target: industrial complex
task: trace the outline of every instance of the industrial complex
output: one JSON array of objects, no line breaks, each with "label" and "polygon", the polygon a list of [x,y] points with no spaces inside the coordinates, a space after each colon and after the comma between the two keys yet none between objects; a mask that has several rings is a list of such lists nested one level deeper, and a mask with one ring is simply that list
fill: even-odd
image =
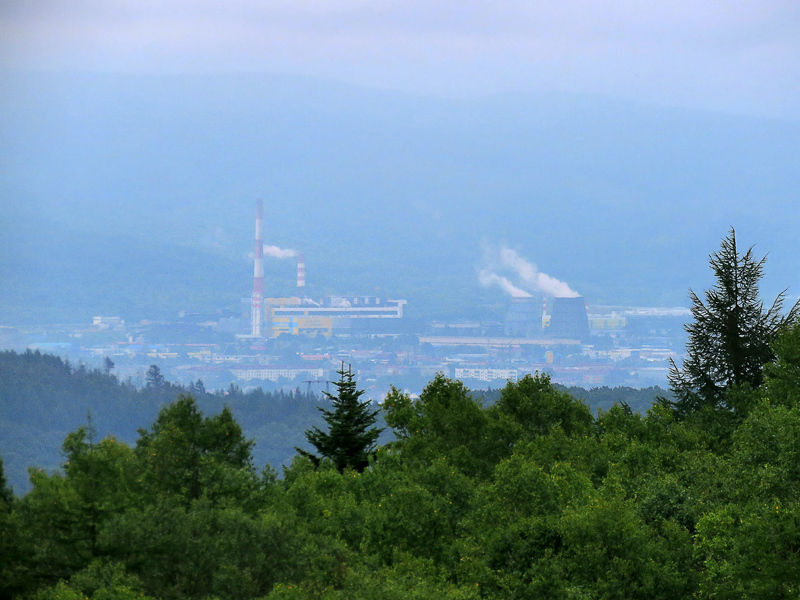
[{"label": "industrial complex", "polygon": [[[249,335],[239,335],[241,339],[276,338],[282,334],[331,337],[335,333],[365,332],[376,335],[393,333],[392,320],[402,319],[405,300],[387,300],[377,296],[357,296],[353,297],[331,296],[316,300],[306,297],[265,297],[264,241],[263,236],[263,205],[259,200],[256,204],[255,224],[254,278],[251,299],[251,330]],[[297,254],[297,287],[300,292],[305,288],[305,260],[303,254]]]},{"label": "industrial complex", "polygon": [[[384,299],[378,296],[330,296],[315,300],[305,296],[267,297],[265,281],[263,223],[263,204],[258,200],[255,212],[255,242],[253,290],[251,296],[251,330],[249,335],[239,334],[240,339],[276,338],[282,335],[321,336],[330,337],[336,334],[366,333],[372,335],[389,335],[398,333],[398,321],[403,318],[403,309],[408,301],[400,299]],[[503,339],[499,341],[470,335],[460,338],[451,335],[444,341],[449,345],[505,345],[509,343],[525,345],[573,345],[589,341],[590,335],[588,308],[582,297],[557,297],[552,300],[552,312],[548,315],[546,299],[541,314],[533,297],[512,298],[506,318]],[[299,294],[306,287],[304,255],[297,253],[297,288]],[[436,336],[423,336],[420,341],[428,343],[442,343]]]},{"label": "industrial complex", "polygon": [[[285,250],[266,244],[262,203],[256,203],[252,293],[241,306],[222,308],[211,314],[192,313],[190,306],[173,321],[126,323],[125,315],[95,318],[92,324],[58,326],[26,332],[0,327],[0,347],[29,348],[61,354],[73,360],[90,362],[110,358],[118,376],[139,383],[150,364],[158,364],[172,380],[184,383],[202,380],[209,389],[238,385],[323,388],[344,360],[352,365],[367,392],[378,397],[392,384],[417,392],[437,373],[461,379],[471,386],[499,385],[537,371],[549,373],[557,383],[582,386],[623,385],[642,387],[665,384],[671,359],[679,360],[685,343],[683,325],[691,315],[687,309],[592,306],[573,291],[564,297],[544,294],[508,297],[505,314],[496,309],[489,320],[469,322],[426,322],[409,320],[406,315],[407,300],[376,295],[331,295],[313,298],[308,295],[305,258],[301,252]],[[296,293],[287,292],[285,278],[280,286],[265,276],[265,256],[297,259]]]}]

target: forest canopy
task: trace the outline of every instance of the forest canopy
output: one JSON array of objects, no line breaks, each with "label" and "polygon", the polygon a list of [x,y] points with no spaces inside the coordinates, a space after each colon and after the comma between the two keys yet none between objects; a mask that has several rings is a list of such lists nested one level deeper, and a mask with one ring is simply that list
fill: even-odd
[{"label": "forest canopy", "polygon": [[800,325],[796,324],[774,340],[776,359],[765,368],[763,385],[745,390],[751,410],[742,421],[722,421],[712,429],[702,420],[680,419],[662,403],[641,415],[620,404],[594,416],[586,405],[537,374],[506,385],[496,402],[486,406],[461,383],[438,375],[417,399],[395,390],[380,407],[395,440],[380,446],[366,469],[338,471],[335,462],[297,456],[279,478],[275,469],[254,467],[250,442],[228,408],[206,416],[192,396],[183,395],[162,408],[150,428],[140,430],[134,447],[110,437],[98,439],[89,426],[78,427],[63,440],[63,469],[53,472],[31,470],[32,491],[15,498],[4,484],[0,512],[3,596],[202,598],[571,598],[792,597],[800,588],[797,547],[800,518],[800,461],[796,441],[800,435]]},{"label": "forest canopy", "polygon": [[[145,390],[124,386],[107,372],[75,369],[59,359],[35,353],[1,355],[4,387],[16,380],[20,394],[5,402],[16,411],[38,411],[53,422],[71,413],[57,383],[66,377],[88,395],[123,389],[133,415],[152,415],[150,427],[137,429],[133,444],[97,432],[97,421],[112,425],[113,411],[87,417],[64,436],[60,470],[29,469],[31,491],[15,497],[0,460],[0,597],[92,599],[402,599],[555,598],[559,599],[792,598],[800,597],[800,325],[795,309],[751,347],[765,358],[746,379],[692,380],[692,369],[677,374],[675,400],[663,399],[641,414],[623,399],[594,413],[586,403],[554,385],[545,374],[530,374],[494,393],[474,393],[461,382],[437,374],[418,398],[393,388],[379,408],[391,436],[378,440],[379,416],[361,400],[352,371],[343,371],[334,410],[322,410],[329,431],[304,424],[319,455],[301,450],[279,473],[267,463],[260,471],[253,456],[254,444],[238,420],[257,411],[317,412],[317,399],[303,396],[250,398],[232,386],[227,395],[207,394],[199,381],[190,390],[168,383],[154,371]],[[359,443],[346,461],[341,457],[344,407],[357,412],[361,426],[346,433]],[[41,368],[50,396],[27,393],[19,375]],[[694,334],[705,340],[700,322]]]}]

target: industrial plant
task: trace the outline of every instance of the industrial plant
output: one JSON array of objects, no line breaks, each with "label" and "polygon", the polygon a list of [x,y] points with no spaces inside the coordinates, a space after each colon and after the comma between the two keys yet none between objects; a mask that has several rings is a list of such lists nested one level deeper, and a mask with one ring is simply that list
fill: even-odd
[{"label": "industrial plant", "polygon": [[[584,298],[564,282],[542,272],[513,249],[500,248],[487,257],[478,278],[481,285],[498,287],[509,297],[484,312],[481,320],[432,322],[407,318],[408,301],[373,295],[330,295],[312,298],[313,279],[308,286],[304,252],[280,248],[266,241],[263,203],[256,202],[252,293],[238,305],[217,308],[214,312],[196,313],[190,305],[172,320],[131,322],[126,316],[97,316],[92,323],[41,328],[25,332],[0,327],[0,345],[58,353],[77,362],[111,359],[116,376],[142,386],[148,367],[156,362],[172,380],[184,383],[201,381],[210,389],[236,385],[324,389],[344,360],[351,364],[368,393],[377,398],[392,385],[419,392],[436,373],[464,380],[469,387],[496,386],[534,372],[546,372],[558,383],[590,387],[598,385],[664,386],[671,359],[678,360],[685,341],[683,326],[690,316],[688,309],[588,305]],[[297,261],[296,278],[268,274],[264,264],[267,257]]]},{"label": "industrial plant", "polygon": [[[265,297],[265,281],[263,225],[263,204],[257,200],[255,215],[255,241],[253,290],[251,296],[251,333],[247,336],[240,334],[239,338],[276,338],[282,335],[323,336],[342,335],[361,333],[377,336],[396,334],[399,330],[399,323],[403,316],[403,309],[408,301],[386,299],[376,296],[330,296],[315,300],[304,296],[280,297]],[[297,289],[302,290],[306,287],[304,254],[291,252],[297,259]]]}]

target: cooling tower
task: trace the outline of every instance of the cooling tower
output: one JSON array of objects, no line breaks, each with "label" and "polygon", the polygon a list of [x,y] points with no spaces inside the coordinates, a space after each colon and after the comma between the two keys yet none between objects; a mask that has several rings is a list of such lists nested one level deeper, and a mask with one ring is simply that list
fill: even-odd
[{"label": "cooling tower", "polygon": [[581,340],[588,340],[590,333],[588,319],[584,298],[579,296],[572,298],[555,298],[553,302],[549,328],[548,337]]},{"label": "cooling tower", "polygon": [[537,338],[541,336],[542,322],[538,306],[534,298],[528,297],[521,297],[517,298],[512,298],[506,317],[505,330],[506,337]]}]

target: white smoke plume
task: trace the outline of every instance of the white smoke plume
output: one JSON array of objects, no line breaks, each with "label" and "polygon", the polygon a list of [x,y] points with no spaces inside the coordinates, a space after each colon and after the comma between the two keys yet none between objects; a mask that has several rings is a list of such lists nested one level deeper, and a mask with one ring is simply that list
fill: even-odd
[{"label": "white smoke plume", "polygon": [[[530,292],[535,292],[552,297],[579,297],[578,293],[569,287],[566,283],[538,270],[537,266],[523,258],[514,250],[503,246],[499,250],[486,246],[484,250],[484,265],[479,274],[479,280],[482,286],[498,285],[507,293],[513,297],[531,297]],[[497,271],[506,272],[510,276],[498,275]],[[509,277],[516,278],[517,282],[513,282]]]},{"label": "white smoke plume", "polygon": [[479,280],[482,286],[487,287],[493,285],[497,285],[513,298],[531,297],[531,294],[517,287],[508,278],[496,274],[488,270],[484,269],[479,272]]},{"label": "white smoke plume", "polygon": [[522,257],[514,250],[503,247],[500,251],[500,255],[503,266],[516,272],[524,283],[523,287],[539,292],[547,296],[569,298],[579,297],[578,293],[571,289],[569,285],[547,274],[540,272],[535,264],[529,262]]},{"label": "white smoke plume", "polygon": [[288,258],[292,258],[297,256],[297,251],[290,249],[283,249],[279,247],[272,245],[264,245],[263,250],[264,256],[274,257],[280,259]]}]

